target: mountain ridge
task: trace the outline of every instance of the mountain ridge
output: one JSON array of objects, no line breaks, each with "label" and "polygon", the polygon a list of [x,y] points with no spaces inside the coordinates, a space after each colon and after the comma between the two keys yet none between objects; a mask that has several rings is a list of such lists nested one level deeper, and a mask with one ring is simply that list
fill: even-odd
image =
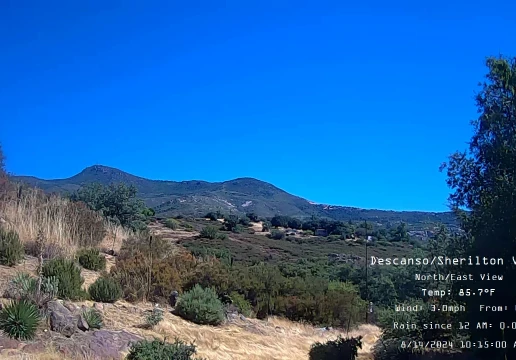
[{"label": "mountain ridge", "polygon": [[96,182],[106,185],[112,183],[123,183],[136,186],[140,197],[145,201],[146,205],[154,208],[158,215],[165,216],[183,215],[202,216],[210,211],[216,211],[236,213],[254,212],[260,216],[269,217],[276,215],[285,215],[302,218],[307,218],[312,216],[329,218],[336,220],[367,220],[381,223],[402,221],[412,224],[425,224],[439,222],[449,225],[456,225],[455,216],[450,212],[400,211],[368,209],[327,204],[315,203],[287,192],[270,183],[250,177],[243,177],[220,182],[210,182],[202,180],[173,181],[167,180],[153,180],[137,176],[112,167],[101,165],[91,165],[72,177],[60,179],[40,179],[33,176],[12,176],[13,180],[37,187],[47,192],[65,193],[74,191],[85,185]]}]

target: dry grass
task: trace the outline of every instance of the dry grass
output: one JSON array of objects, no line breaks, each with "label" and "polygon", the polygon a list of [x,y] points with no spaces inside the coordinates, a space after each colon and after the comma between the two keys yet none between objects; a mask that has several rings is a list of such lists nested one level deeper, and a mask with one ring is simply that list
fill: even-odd
[{"label": "dry grass", "polygon": [[152,309],[149,304],[136,306],[120,301],[116,306],[107,307],[104,311],[105,322],[107,327],[117,329],[124,328],[145,337],[153,336],[162,339],[166,337],[170,341],[177,337],[188,342],[194,342],[198,349],[198,356],[213,360],[297,360],[308,359],[308,355],[311,345],[318,341],[323,342],[334,339],[339,335],[346,336],[355,336],[362,335],[364,344],[361,352],[361,359],[366,359],[371,348],[380,335],[380,331],[376,326],[364,325],[349,333],[334,330],[330,331],[322,331],[310,326],[278,318],[271,318],[267,321],[249,319],[218,327],[196,325],[173,315],[169,312],[165,313],[164,320],[152,330],[140,328],[144,321],[144,315],[142,311]]},{"label": "dry grass", "polygon": [[[36,240],[40,229],[45,240],[45,244],[48,249],[60,249],[60,254],[67,256],[71,256],[75,253],[79,246],[77,240],[79,237],[77,224],[80,220],[81,213],[68,211],[69,200],[57,195],[45,196],[40,190],[32,188],[27,188],[23,189],[22,196],[17,196],[19,188],[13,192],[13,196],[8,197],[5,201],[0,202],[0,216],[4,221],[7,227],[16,231],[19,235],[21,240],[25,245],[29,245]],[[113,234],[117,235],[115,240],[117,247],[128,236],[128,232],[119,227],[111,225],[106,223],[108,238]],[[106,243],[109,239],[104,239]]]},{"label": "dry grass", "polygon": [[99,245],[100,249],[104,251],[113,250],[117,253],[119,253],[123,243],[123,241],[133,235],[133,232],[118,225],[112,223],[106,222],[106,236],[103,240]]}]

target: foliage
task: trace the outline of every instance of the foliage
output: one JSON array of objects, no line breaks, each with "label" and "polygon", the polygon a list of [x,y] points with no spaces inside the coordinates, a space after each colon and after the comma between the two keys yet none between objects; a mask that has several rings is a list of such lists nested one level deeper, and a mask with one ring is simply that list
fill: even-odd
[{"label": "foliage", "polygon": [[196,347],[192,344],[188,345],[177,338],[174,343],[167,343],[156,339],[151,341],[147,340],[141,341],[132,345],[126,360],[172,360],[170,359],[179,360],[195,360],[192,356],[196,354]]},{"label": "foliage", "polygon": [[34,338],[40,319],[40,315],[36,305],[26,300],[12,301],[11,303],[3,308],[0,312],[0,328],[5,334],[11,338],[22,340],[30,340]]},{"label": "foliage", "polygon": [[234,291],[230,293],[230,297],[232,301],[232,304],[238,309],[239,313],[243,314],[244,316],[249,317],[252,315],[252,309],[251,305],[249,301],[245,299],[245,297],[237,292]]},{"label": "foliage", "polygon": [[38,308],[42,308],[50,301],[55,299],[57,295],[59,280],[55,277],[43,277],[41,280],[41,286],[38,292],[38,279],[26,273],[22,272],[14,276],[9,283],[4,295],[6,297],[17,300],[25,300],[35,304]]},{"label": "foliage", "polygon": [[147,327],[151,328],[160,323],[163,319],[163,310],[154,307],[150,314],[147,315],[145,321]]},{"label": "foliage", "polygon": [[103,319],[101,313],[97,310],[93,308],[86,308],[82,313],[82,315],[86,321],[90,329],[100,329],[104,326]]},{"label": "foliage", "polygon": [[173,230],[177,230],[179,226],[179,224],[177,220],[170,218],[166,220],[165,219],[164,225],[168,228],[172,229]]},{"label": "foliage", "polygon": [[217,221],[218,217],[216,213],[212,212],[210,212],[205,215],[205,218],[209,219],[211,221]]},{"label": "foliage", "polygon": [[250,219],[246,216],[239,218],[239,224],[245,227],[249,226],[250,224]]},{"label": "foliage", "polygon": [[105,256],[100,253],[98,249],[94,248],[85,248],[87,249],[82,249],[77,252],[76,257],[78,260],[80,265],[86,269],[96,271],[104,270],[106,266],[106,260]]},{"label": "foliage", "polygon": [[115,223],[134,230],[140,230],[145,228],[143,211],[146,209],[142,200],[137,198],[137,189],[133,186],[128,186],[122,183],[105,186],[101,184],[94,183],[84,186],[70,196],[73,201],[81,201],[87,204],[89,208],[100,213],[109,220]]},{"label": "foliage", "polygon": [[90,285],[88,291],[92,300],[99,302],[108,303],[114,303],[122,297],[123,293],[122,289],[119,283],[112,277],[107,277],[103,276],[98,278],[94,283]]},{"label": "foliage", "polygon": [[75,241],[79,247],[95,247],[101,243],[105,236],[106,230],[103,217],[89,208],[85,203],[79,202],[69,202],[66,206],[66,211],[67,217],[73,225]]},{"label": "foliage", "polygon": [[225,229],[225,230],[230,231],[234,231],[234,230],[237,226],[239,224],[239,220],[238,216],[234,215],[230,215],[226,217],[224,217],[224,221],[223,225]]},{"label": "foliage", "polygon": [[258,222],[259,220],[259,218],[257,214],[253,212],[249,213],[247,213],[246,216],[250,221],[254,222]]},{"label": "foliage", "polygon": [[201,230],[200,235],[201,237],[209,239],[216,239],[218,236],[218,230],[216,227],[212,226],[206,226]]},{"label": "foliage", "polygon": [[267,221],[263,221],[262,224],[262,232],[266,232],[270,231],[272,225]]},{"label": "foliage", "polygon": [[58,290],[57,294],[59,298],[66,299],[75,300],[83,298],[85,294],[82,288],[84,280],[81,276],[81,270],[73,261],[62,258],[57,258],[49,261],[43,265],[42,272],[43,276],[48,278],[51,277],[55,277],[58,281]]},{"label": "foliage", "polygon": [[181,296],[176,309],[177,313],[185,319],[201,325],[220,325],[224,320],[224,315],[223,306],[214,289],[208,288],[203,288],[197,285]]},{"label": "foliage", "polygon": [[181,289],[186,278],[187,274],[191,272],[196,263],[195,259],[192,255],[183,253],[177,254],[170,254],[163,258],[158,258],[153,261],[151,275],[150,293],[148,293],[148,271],[150,263],[148,256],[141,252],[132,252],[132,256],[128,256],[122,251],[121,256],[118,257],[115,265],[111,270],[111,274],[122,287],[124,299],[131,302],[137,301],[141,301],[149,297],[148,300],[161,303],[166,303],[169,295],[173,291]]},{"label": "foliage", "polygon": [[18,235],[15,231],[11,230],[6,230],[0,227],[0,265],[13,266],[20,262],[24,256],[24,249],[23,245],[20,240]]},{"label": "foliage", "polygon": [[355,360],[358,355],[358,349],[362,349],[362,337],[344,339],[340,337],[335,340],[331,340],[323,344],[319,342],[312,345],[309,354],[309,360]]},{"label": "foliage", "polygon": [[[509,258],[516,252],[516,161],[516,129],[514,125],[516,117],[516,58],[492,57],[486,60],[488,72],[476,99],[479,116],[473,123],[473,134],[468,151],[456,152],[450,156],[447,164],[443,164],[442,170],[447,169],[447,185],[453,190],[449,198],[450,205],[459,216],[464,234],[462,243],[465,256],[481,256],[487,258]],[[468,309],[478,309],[479,304],[514,307],[512,300],[516,295],[516,288],[512,286],[502,286],[497,288],[495,294],[485,299],[475,296],[463,298]],[[503,312],[481,312],[469,310],[463,320],[475,325],[479,322],[498,323],[507,320]],[[493,342],[500,339],[500,330],[496,328],[478,330],[472,326],[471,333],[471,341],[483,340]],[[482,358],[515,358],[516,350],[511,347],[506,349],[490,348],[479,350]],[[468,282],[468,286],[474,289],[484,287],[479,274],[486,271],[485,266],[475,266],[470,269],[458,268],[457,272],[471,272],[475,280]],[[516,267],[504,266],[503,274],[505,283],[514,283],[516,279]],[[505,341],[510,344],[516,342],[516,333],[505,331]]]}]

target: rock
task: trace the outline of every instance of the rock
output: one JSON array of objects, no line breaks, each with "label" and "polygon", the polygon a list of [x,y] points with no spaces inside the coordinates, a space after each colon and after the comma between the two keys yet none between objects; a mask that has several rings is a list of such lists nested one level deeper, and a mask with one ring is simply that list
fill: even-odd
[{"label": "rock", "polygon": [[43,353],[47,350],[47,346],[45,343],[41,342],[33,342],[35,343],[26,344],[22,349],[23,352],[28,353],[34,354]]},{"label": "rock", "polygon": [[101,311],[105,309],[104,308],[103,304],[99,303],[94,303],[93,307],[97,310]]},{"label": "rock", "polygon": [[77,326],[80,330],[84,331],[88,331],[89,330],[89,326],[86,320],[82,314],[79,314],[78,317]]},{"label": "rock", "polygon": [[68,301],[67,301],[63,303],[63,306],[71,312],[73,312],[77,311],[78,307],[74,304]]},{"label": "rock", "polygon": [[50,326],[51,330],[58,332],[70,338],[77,330],[77,316],[75,315],[62,304],[57,301],[52,301],[47,304],[49,314]]},{"label": "rock", "polygon": [[66,356],[75,356],[79,355],[85,358],[93,360],[103,360],[124,359],[123,353],[127,352],[133,342],[134,343],[144,339],[140,336],[130,333],[124,330],[120,331],[96,330],[96,331],[85,333],[79,333],[75,336],[71,338],[65,338],[55,339],[54,343],[60,353]]},{"label": "rock", "polygon": [[7,336],[0,333],[0,351],[10,349],[17,349],[20,347],[21,343],[20,341],[7,337]]}]

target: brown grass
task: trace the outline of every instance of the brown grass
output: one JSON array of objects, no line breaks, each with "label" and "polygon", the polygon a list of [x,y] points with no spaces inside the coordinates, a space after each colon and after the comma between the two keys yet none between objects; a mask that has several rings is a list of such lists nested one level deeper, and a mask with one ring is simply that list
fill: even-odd
[{"label": "brown grass", "polygon": [[[40,230],[42,231],[47,248],[52,248],[61,249],[63,255],[68,256],[72,256],[78,248],[77,240],[79,237],[77,231],[77,223],[81,220],[78,218],[81,214],[67,212],[67,204],[69,204],[69,200],[57,195],[45,196],[40,190],[32,188],[24,188],[21,198],[15,195],[9,197],[4,201],[0,202],[0,216],[4,221],[7,227],[16,231],[24,244],[28,245],[35,241]],[[117,246],[128,236],[128,232],[118,226],[114,226],[106,223],[107,232],[108,236],[103,240],[108,243],[111,233],[116,235],[115,241]],[[12,194],[18,194],[16,189]]]},{"label": "brown grass", "polygon": [[366,359],[371,348],[380,335],[380,331],[377,327],[370,325],[363,325],[348,334],[344,332],[335,330],[329,331],[322,331],[311,326],[293,322],[279,318],[270,318],[267,322],[254,319],[240,320],[234,323],[218,327],[196,325],[166,312],[163,321],[151,330],[139,328],[144,322],[144,315],[142,311],[151,309],[151,304],[141,304],[137,306],[121,301],[114,306],[107,307],[104,311],[105,322],[107,327],[117,329],[124,328],[145,337],[151,336],[172,341],[176,337],[188,342],[195,342],[199,356],[212,360],[297,360],[308,359],[308,355],[311,345],[318,341],[323,342],[334,339],[339,335],[345,336],[354,336],[363,335],[364,348],[360,351],[361,359]]}]

